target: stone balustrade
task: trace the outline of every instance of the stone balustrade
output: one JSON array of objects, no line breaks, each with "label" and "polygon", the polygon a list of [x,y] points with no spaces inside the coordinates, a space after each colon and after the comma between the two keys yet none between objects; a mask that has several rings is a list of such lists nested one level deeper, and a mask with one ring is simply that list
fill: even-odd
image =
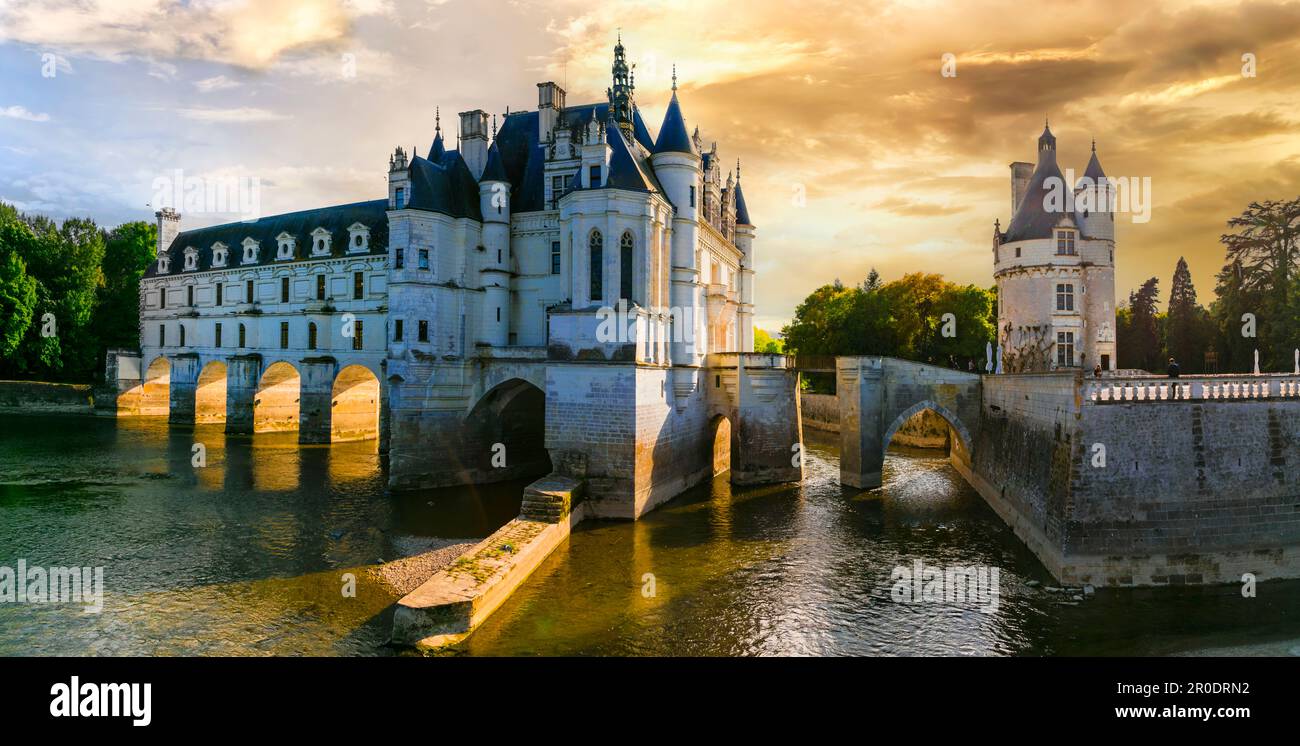
[{"label": "stone balustrade", "polygon": [[1099,404],[1188,400],[1197,401],[1259,400],[1268,399],[1300,399],[1300,376],[1289,374],[1270,374],[1266,375],[1218,375],[1188,376],[1172,379],[1153,376],[1111,377],[1098,380],[1094,379],[1083,381],[1084,403]]}]

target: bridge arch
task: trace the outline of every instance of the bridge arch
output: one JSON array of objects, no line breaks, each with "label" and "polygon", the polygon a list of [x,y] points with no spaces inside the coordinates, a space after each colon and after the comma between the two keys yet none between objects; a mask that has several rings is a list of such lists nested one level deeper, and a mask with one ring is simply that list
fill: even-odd
[{"label": "bridge arch", "polygon": [[926,399],[915,403],[899,413],[885,431],[882,441],[884,448],[888,448],[898,430],[912,417],[924,411],[931,411],[942,417],[948,424],[957,437],[963,450],[969,454],[972,444],[972,438],[969,430],[957,415],[947,408],[930,399]]},{"label": "bridge arch", "polygon": [[331,442],[339,442],[377,439],[379,435],[380,401],[380,380],[368,366],[357,364],[350,364],[341,369],[336,376],[332,385],[330,422],[331,430]]},{"label": "bridge arch", "polygon": [[501,381],[488,390],[471,409],[464,421],[466,437],[464,444],[463,463],[485,482],[498,481],[526,476],[543,475],[551,470],[551,461],[545,442],[546,403],[544,390],[532,381],[516,377]]},{"label": "bridge arch", "polygon": [[277,361],[268,366],[259,379],[254,402],[254,432],[281,432],[298,430],[300,421],[301,375],[295,366],[285,361]]},{"label": "bridge arch", "polygon": [[731,460],[733,429],[731,419],[722,413],[712,416],[709,426],[712,464],[712,476],[717,476],[731,470]]},{"label": "bridge arch", "polygon": [[141,389],[140,414],[147,416],[167,416],[170,411],[170,388],[172,367],[170,361],[164,356],[159,356],[150,363],[144,374]]},{"label": "bridge arch", "polygon": [[227,401],[227,381],[228,373],[226,363],[215,360],[207,363],[201,370],[197,380],[195,392],[195,423],[224,423],[226,419]]}]

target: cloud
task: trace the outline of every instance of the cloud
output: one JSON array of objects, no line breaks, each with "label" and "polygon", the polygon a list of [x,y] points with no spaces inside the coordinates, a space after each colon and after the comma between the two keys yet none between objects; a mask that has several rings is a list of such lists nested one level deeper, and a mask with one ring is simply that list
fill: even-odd
[{"label": "cloud", "polygon": [[282,120],[291,118],[266,109],[246,107],[221,109],[217,108],[181,108],[174,111],[183,118],[199,121],[225,123],[252,123]]},{"label": "cloud", "polygon": [[33,122],[46,122],[50,120],[50,116],[45,113],[34,113],[20,105],[15,105],[4,108],[0,108],[0,117]]},{"label": "cloud", "polygon": [[194,82],[194,86],[201,92],[205,93],[233,88],[240,86],[239,82],[232,80],[224,75],[219,75],[207,78],[200,80]]}]

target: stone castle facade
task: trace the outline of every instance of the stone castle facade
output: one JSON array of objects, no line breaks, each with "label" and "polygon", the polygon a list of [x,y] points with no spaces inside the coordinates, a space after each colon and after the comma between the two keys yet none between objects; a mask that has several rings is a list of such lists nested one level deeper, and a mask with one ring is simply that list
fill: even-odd
[{"label": "stone castle facade", "polygon": [[1097,365],[1110,372],[1116,369],[1115,245],[1113,197],[1094,147],[1082,179],[1068,185],[1057,163],[1056,138],[1047,126],[1038,140],[1037,164],[1011,163],[1012,220],[1005,231],[996,223],[993,237],[994,275],[998,290],[998,339],[1005,371],[1021,372],[1080,367],[1090,369]]},{"label": "stone castle facade", "polygon": [[[801,468],[789,456],[799,439],[795,374],[780,357],[747,355],[753,348],[754,234],[737,169],[725,176],[715,143],[706,151],[698,130],[688,130],[673,75],[673,93],[657,137],[652,137],[636,104],[634,76],[619,41],[604,102],[572,105],[555,82],[539,83],[537,109],[507,113],[500,125],[482,109],[460,113],[458,148],[449,149],[437,121],[432,145],[424,156],[397,148],[388,161],[385,198],[185,231],[175,211],[159,210],[158,258],[141,283],[141,344],[138,362],[123,354],[111,362],[123,393],[118,408],[144,414],[168,413],[174,421],[224,421],[228,432],[298,431],[302,443],[374,437],[389,454],[391,485],[409,487],[494,481],[552,468],[588,481],[599,513],[632,517],[713,473],[710,448],[719,432],[730,432],[733,480],[785,479]],[[759,408],[788,408],[779,438],[738,447],[746,406],[754,407],[750,434],[757,436]]]}]

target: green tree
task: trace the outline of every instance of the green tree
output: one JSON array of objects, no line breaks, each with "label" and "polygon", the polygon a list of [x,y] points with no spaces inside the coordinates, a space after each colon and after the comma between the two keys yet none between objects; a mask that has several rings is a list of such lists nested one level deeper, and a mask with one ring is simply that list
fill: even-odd
[{"label": "green tree", "polygon": [[[1227,269],[1232,267],[1229,282],[1236,285],[1227,289],[1238,292],[1229,302],[1233,309],[1254,314],[1259,325],[1256,345],[1260,349],[1262,365],[1274,369],[1292,366],[1292,350],[1300,345],[1300,320],[1293,305],[1300,273],[1300,198],[1288,201],[1269,200],[1251,203],[1244,212],[1228,221],[1230,232],[1222,235],[1219,240],[1226,248]],[[1246,301],[1254,301],[1255,307],[1244,307]],[[1242,324],[1239,314],[1236,325]]]},{"label": "green tree", "polygon": [[1136,368],[1151,371],[1163,370],[1162,352],[1157,309],[1158,299],[1158,279],[1152,276],[1137,290],[1130,293],[1126,313],[1117,313],[1117,335],[1116,339],[1118,355],[1117,364],[1122,368]]},{"label": "green tree", "polygon": [[97,337],[97,353],[102,355],[104,349],[111,347],[135,348],[139,343],[139,283],[146,269],[155,258],[156,246],[156,226],[145,222],[133,222],[120,225],[104,235],[104,254],[102,266],[103,283],[98,290],[93,324]]},{"label": "green tree", "polygon": [[1174,357],[1184,372],[1203,372],[1205,353],[1214,347],[1214,330],[1207,311],[1198,304],[1197,296],[1188,265],[1184,258],[1179,258],[1172,280],[1165,324],[1165,349],[1167,356]]},{"label": "green tree", "polygon": [[781,340],[773,338],[771,334],[764,330],[754,326],[754,352],[781,354],[783,350],[783,346]]},{"label": "green tree", "polygon": [[36,282],[26,273],[26,265],[16,251],[8,248],[5,233],[10,230],[10,225],[3,223],[0,227],[0,358],[9,358],[19,347],[32,321],[36,302]]}]

